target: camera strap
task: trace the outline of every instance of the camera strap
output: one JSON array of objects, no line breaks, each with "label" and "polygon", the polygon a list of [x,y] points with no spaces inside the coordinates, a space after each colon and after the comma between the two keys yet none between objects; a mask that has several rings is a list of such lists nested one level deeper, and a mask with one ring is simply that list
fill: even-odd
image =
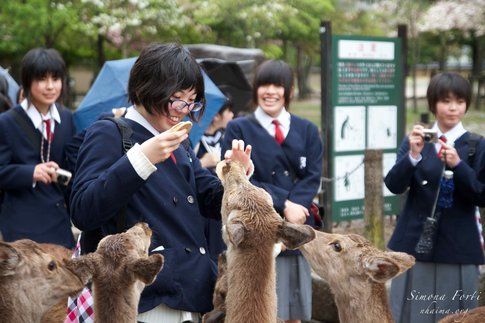
[{"label": "camera strap", "polygon": [[441,190],[441,179],[444,175],[444,174],[446,167],[444,163],[443,164],[440,180],[438,183],[438,185],[435,198],[431,212],[431,213],[430,217],[437,220],[436,209],[439,198],[439,197]]}]

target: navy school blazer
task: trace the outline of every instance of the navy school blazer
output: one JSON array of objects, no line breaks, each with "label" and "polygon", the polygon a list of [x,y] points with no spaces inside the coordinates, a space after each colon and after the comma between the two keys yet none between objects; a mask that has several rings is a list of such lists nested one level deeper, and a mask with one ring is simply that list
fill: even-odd
[{"label": "navy school blazer", "polygon": [[[35,165],[41,163],[40,150],[41,133],[36,129],[28,116],[20,105],[14,108],[31,128],[39,145],[35,147],[24,130],[13,117],[13,111],[0,114],[0,189],[4,190],[5,194],[0,214],[0,229],[6,242],[26,238],[42,243],[50,243],[59,244],[72,249],[74,245],[70,219],[67,208],[64,194],[65,188],[53,183],[49,185],[38,182],[33,188],[33,174]],[[63,107],[57,106],[62,123],[56,125],[54,138],[51,146],[50,159],[58,164],[61,168],[65,168],[65,148],[75,133],[75,129],[71,112]]]},{"label": "navy school blazer", "polygon": [[473,165],[468,165],[468,145],[469,131],[455,141],[455,147],[462,161],[452,170],[454,185],[453,204],[451,208],[443,209],[438,224],[437,238],[432,256],[423,256],[416,254],[414,249],[420,237],[426,217],[430,216],[441,176],[442,166],[433,143],[426,143],[421,154],[423,159],[414,167],[409,160],[409,142],[407,136],[403,141],[399,150],[396,163],[386,176],[385,183],[392,193],[401,194],[409,190],[405,205],[399,217],[388,246],[392,250],[405,252],[414,256],[420,261],[429,261],[439,263],[462,264],[484,264],[483,252],[481,248],[475,213],[475,206],[485,206],[485,200],[483,196],[483,183],[485,183],[485,141],[483,137],[477,145]]},{"label": "navy school blazer", "polygon": [[[242,139],[247,144],[252,144],[251,158],[254,164],[254,173],[250,180],[253,184],[266,190],[272,197],[275,210],[282,215],[285,201],[289,200],[299,204],[309,209],[314,198],[318,191],[322,172],[323,145],[317,127],[309,121],[291,114],[290,129],[283,143],[279,145],[273,137],[252,117],[243,117],[232,120],[227,126],[222,146],[222,152],[232,148],[232,139]],[[309,215],[305,224],[314,225],[314,218]],[[298,254],[300,251],[285,251],[281,255]],[[297,177],[296,181],[291,177]]]},{"label": "navy school blazer", "polygon": [[[122,149],[121,135],[114,122],[107,120],[102,120],[94,123],[87,131],[79,152],[76,167],[76,175],[71,192],[71,212],[73,223],[82,230],[90,230],[101,227],[104,235],[116,233],[116,217],[122,208],[126,207],[126,226],[130,227],[140,221],[147,222],[153,231],[151,251],[164,255],[165,260],[163,268],[152,285],[146,287],[140,299],[139,312],[144,312],[152,309],[162,303],[174,309],[196,312],[206,312],[212,310],[212,295],[218,266],[209,255],[204,234],[204,220],[202,216],[220,218],[220,210],[223,188],[219,180],[206,169],[201,167],[191,148],[179,147],[174,153],[178,164],[169,159],[156,165],[157,170],[145,181],[138,176]],[[133,120],[125,119],[133,129],[132,141],[142,143],[154,135]]]}]

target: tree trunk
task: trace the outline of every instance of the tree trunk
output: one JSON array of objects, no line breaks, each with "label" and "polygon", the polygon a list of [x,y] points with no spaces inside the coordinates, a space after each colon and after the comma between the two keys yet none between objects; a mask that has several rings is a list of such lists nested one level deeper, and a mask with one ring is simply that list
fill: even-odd
[{"label": "tree trunk", "polygon": [[439,62],[439,71],[442,72],[446,71],[446,67],[447,51],[447,45],[446,36],[441,33],[439,37],[440,39],[440,46],[441,48]]},{"label": "tree trunk", "polygon": [[100,70],[104,64],[106,60],[104,49],[104,39],[103,35],[99,34],[98,33],[97,41],[97,45],[98,69]]},{"label": "tree trunk", "polygon": [[311,66],[311,59],[309,59],[307,63],[304,62],[305,58],[304,52],[301,46],[297,46],[297,63],[296,72],[298,87],[298,95],[299,99],[303,99],[308,97],[310,95],[311,91],[308,85],[307,81],[309,73]]}]

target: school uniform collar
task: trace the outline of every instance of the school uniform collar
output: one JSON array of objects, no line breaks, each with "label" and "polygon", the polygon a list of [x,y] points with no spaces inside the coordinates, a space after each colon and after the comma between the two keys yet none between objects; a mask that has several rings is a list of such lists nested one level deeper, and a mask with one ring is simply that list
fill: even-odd
[{"label": "school uniform collar", "polygon": [[42,131],[43,127],[42,120],[54,119],[59,125],[61,122],[61,120],[59,112],[55,104],[53,104],[49,107],[49,111],[46,115],[42,115],[36,108],[33,104],[26,99],[24,99],[20,105],[27,115],[32,122],[35,128]]},{"label": "school uniform collar", "polygon": [[445,133],[442,132],[439,128],[437,122],[435,122],[432,128],[432,129],[437,131],[438,137],[438,138],[442,136],[443,134],[446,138],[448,144],[453,143],[459,138],[466,132],[465,128],[463,126],[462,122],[460,122],[456,125],[452,129]]},{"label": "school uniform collar", "polygon": [[270,134],[274,135],[274,126],[272,123],[275,119],[278,121],[285,137],[287,136],[290,128],[291,114],[284,107],[278,117],[274,118],[265,113],[263,109],[258,106],[253,114],[258,121]]},{"label": "school uniform collar", "polygon": [[125,113],[125,118],[136,122],[142,126],[151,133],[155,136],[161,133],[153,127],[136,109],[135,106],[132,106],[127,109],[126,115]]}]

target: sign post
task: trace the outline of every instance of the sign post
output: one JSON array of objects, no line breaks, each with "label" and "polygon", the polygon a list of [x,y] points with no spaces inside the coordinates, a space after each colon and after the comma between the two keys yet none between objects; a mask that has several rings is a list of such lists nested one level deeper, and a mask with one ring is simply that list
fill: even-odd
[{"label": "sign post", "polygon": [[[365,149],[383,149],[383,175],[385,175],[395,163],[397,150],[402,140],[404,132],[403,59],[401,52],[401,39],[395,38],[351,36],[333,36],[331,39],[330,69],[331,83],[322,84],[322,98],[325,93],[330,94],[330,103],[328,109],[323,111],[325,120],[324,138],[327,138],[326,147],[328,151],[328,173],[333,180],[327,186],[327,200],[331,200],[331,207],[327,208],[336,222],[361,218],[364,214],[364,201],[365,187],[363,162]],[[399,198],[392,194],[384,185],[384,214],[398,214],[399,206]],[[324,91],[324,87],[331,87],[329,92]]]}]

